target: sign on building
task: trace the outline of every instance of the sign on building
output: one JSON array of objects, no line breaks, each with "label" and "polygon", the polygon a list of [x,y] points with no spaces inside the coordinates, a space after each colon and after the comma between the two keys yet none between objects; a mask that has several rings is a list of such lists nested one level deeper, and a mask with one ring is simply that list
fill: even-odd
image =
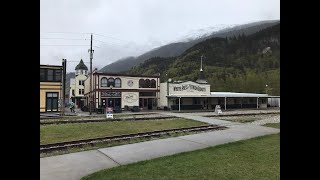
[{"label": "sign on building", "polygon": [[121,97],[121,92],[101,92],[101,97]]}]

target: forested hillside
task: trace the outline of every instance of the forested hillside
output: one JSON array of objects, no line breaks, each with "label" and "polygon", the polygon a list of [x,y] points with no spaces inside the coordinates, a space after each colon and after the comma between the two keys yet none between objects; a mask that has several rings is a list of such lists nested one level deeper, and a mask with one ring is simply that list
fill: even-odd
[{"label": "forested hillside", "polygon": [[[208,39],[193,46],[177,57],[166,57],[168,58],[158,57],[152,58],[147,60],[143,63],[130,69],[129,73],[135,74],[152,75],[160,73],[162,82],[169,78],[176,80],[190,80],[194,81],[197,79],[200,67],[200,56],[204,54],[203,64],[206,77],[211,86],[211,91],[251,92],[256,93],[266,93],[276,95],[280,95],[280,23],[276,25],[247,36],[245,34],[224,38],[215,37]],[[268,89],[265,88],[268,83]]]}]

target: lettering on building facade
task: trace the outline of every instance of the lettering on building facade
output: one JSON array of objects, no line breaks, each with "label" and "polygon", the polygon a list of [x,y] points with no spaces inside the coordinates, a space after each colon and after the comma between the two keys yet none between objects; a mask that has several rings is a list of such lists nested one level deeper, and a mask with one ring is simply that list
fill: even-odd
[{"label": "lettering on building facade", "polygon": [[190,85],[185,85],[175,86],[173,87],[174,91],[188,91],[192,90],[201,91],[205,92],[206,90],[206,88],[204,87],[197,86],[189,84]]},{"label": "lettering on building facade", "polygon": [[136,94],[130,93],[126,93],[128,94],[124,94],[124,99],[123,99],[125,102],[132,103],[137,101],[138,100],[138,96]]},{"label": "lettering on building facade", "polygon": [[121,97],[121,92],[101,92],[101,97]]}]

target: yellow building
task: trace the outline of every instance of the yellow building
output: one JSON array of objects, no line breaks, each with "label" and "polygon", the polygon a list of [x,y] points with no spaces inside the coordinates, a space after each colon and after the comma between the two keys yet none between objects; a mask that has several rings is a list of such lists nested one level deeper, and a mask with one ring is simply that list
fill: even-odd
[{"label": "yellow building", "polygon": [[59,112],[60,108],[59,103],[62,98],[62,84],[61,80],[62,74],[62,66],[52,65],[40,65],[40,112]]}]

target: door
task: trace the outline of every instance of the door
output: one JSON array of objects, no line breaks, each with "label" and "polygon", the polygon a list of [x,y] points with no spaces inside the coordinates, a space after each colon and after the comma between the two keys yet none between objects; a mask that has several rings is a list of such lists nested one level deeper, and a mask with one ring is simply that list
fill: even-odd
[{"label": "door", "polygon": [[58,92],[47,92],[46,95],[46,111],[49,112],[57,112],[58,110]]}]

